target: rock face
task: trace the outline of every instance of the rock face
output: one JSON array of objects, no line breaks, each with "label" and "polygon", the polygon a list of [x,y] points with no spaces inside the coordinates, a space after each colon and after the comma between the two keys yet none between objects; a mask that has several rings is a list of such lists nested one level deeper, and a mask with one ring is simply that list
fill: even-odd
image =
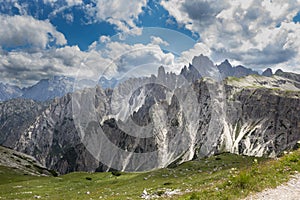
[{"label": "rock face", "polygon": [[44,104],[35,102],[32,100],[19,99],[10,100],[5,102],[0,102],[0,125],[1,123],[0,130],[0,144],[6,146],[13,148],[13,147],[17,147],[17,143],[20,138],[24,133],[32,124],[36,119],[45,109],[47,104],[45,102]]},{"label": "rock face", "polygon": [[295,87],[295,82],[291,80],[279,77],[266,78],[255,76],[251,76],[239,81],[228,80],[226,88],[229,92],[228,96],[226,121],[225,126],[230,137],[226,137],[226,134],[223,134],[224,148],[231,152],[241,154],[259,156],[275,156],[286,149],[292,148],[300,138],[300,134],[299,130],[300,124],[299,111],[300,95],[299,88]]},{"label": "rock face", "polygon": [[[80,170],[89,171],[105,171],[111,169],[130,171],[138,171],[164,167],[172,163],[179,163],[198,157],[209,156],[219,152],[227,151],[246,155],[265,156],[276,156],[282,151],[293,147],[300,138],[300,94],[299,81],[279,76],[267,77],[255,75],[239,78],[230,78],[220,81],[217,69],[207,57],[199,56],[194,59],[191,67],[183,69],[181,75],[166,72],[161,66],[157,76],[129,79],[119,84],[113,89],[103,89],[99,87],[81,90],[54,100],[45,107],[31,101],[18,100],[13,106],[11,102],[2,103],[1,124],[2,128],[0,133],[1,143],[33,156],[45,166],[63,173]],[[30,120],[20,120],[14,130],[9,129],[12,125],[5,126],[5,123],[14,123],[14,117],[10,117],[18,114],[7,115],[25,102],[33,107],[25,105],[19,116],[26,119],[27,107],[30,112]],[[189,75],[193,69],[206,76],[195,81],[194,77]],[[208,72],[200,71],[208,67],[213,68]],[[18,134],[10,134],[19,129]]]}]

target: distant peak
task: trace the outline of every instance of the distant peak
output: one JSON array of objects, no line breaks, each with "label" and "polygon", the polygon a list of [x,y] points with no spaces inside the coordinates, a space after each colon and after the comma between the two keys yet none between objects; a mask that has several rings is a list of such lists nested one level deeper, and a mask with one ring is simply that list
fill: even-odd
[{"label": "distant peak", "polygon": [[267,77],[271,77],[273,74],[272,69],[268,68],[264,71],[263,71],[262,75]]},{"label": "distant peak", "polygon": [[192,61],[192,64],[194,67],[199,66],[214,66],[213,62],[208,58],[210,57],[205,56],[202,54],[199,55],[201,56],[195,56]]},{"label": "distant peak", "polygon": [[277,70],[276,70],[275,74],[279,74],[284,73],[283,70],[279,69]]},{"label": "distant peak", "polygon": [[230,62],[229,63],[228,59],[226,59],[218,66],[223,67],[227,67],[232,68],[232,66]]}]

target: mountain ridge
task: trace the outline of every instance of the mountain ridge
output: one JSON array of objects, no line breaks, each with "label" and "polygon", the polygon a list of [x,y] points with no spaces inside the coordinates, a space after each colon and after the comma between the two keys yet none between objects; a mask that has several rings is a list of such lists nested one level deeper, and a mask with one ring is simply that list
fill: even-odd
[{"label": "mountain ridge", "polygon": [[[22,88],[12,85],[0,83],[0,101],[5,101],[10,99],[19,98],[31,99],[37,101],[47,101],[53,99],[57,97],[61,97],[66,94],[74,91],[78,89],[82,89],[86,87],[93,87],[98,84],[103,88],[114,88],[118,82],[118,80],[114,78],[110,79],[110,80],[103,76],[97,82],[90,80],[76,80],[75,78],[64,76],[54,76],[48,79],[43,79],[39,81],[35,84],[31,86]],[[201,55],[195,57],[189,65],[182,68],[180,74],[181,75],[190,81],[195,81],[200,78],[206,76],[210,76],[206,73],[211,69],[205,69],[206,65],[208,65],[208,68],[213,68],[217,67],[221,80],[231,76],[239,78],[244,76],[253,75],[260,75],[257,71],[245,67],[240,65],[233,67],[226,58],[220,65],[215,65],[209,62],[209,58],[201,54]],[[278,70],[273,74],[280,76],[297,77],[297,74],[292,73],[288,72],[283,72],[282,70]],[[262,73],[263,76],[267,76],[269,77],[273,75],[272,69],[268,68]],[[203,66],[201,68],[197,68],[193,66],[193,62],[198,62],[197,59],[202,63],[198,63]],[[296,80],[300,80],[299,76]]]}]

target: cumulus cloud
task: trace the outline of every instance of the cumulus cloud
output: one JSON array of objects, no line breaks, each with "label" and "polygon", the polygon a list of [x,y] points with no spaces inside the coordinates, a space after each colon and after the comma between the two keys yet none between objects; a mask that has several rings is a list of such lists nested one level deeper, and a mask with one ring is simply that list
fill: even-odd
[{"label": "cumulus cloud", "polygon": [[153,36],[151,36],[150,39],[151,39],[151,43],[155,45],[160,45],[169,46],[169,43],[165,41],[159,37]]},{"label": "cumulus cloud", "polygon": [[63,34],[57,31],[55,27],[48,21],[43,21],[35,19],[30,16],[20,16],[18,15],[14,16],[0,15],[0,46],[6,48],[10,48],[27,47],[31,50],[43,49],[47,47],[51,43],[58,45],[65,45],[67,42]]},{"label": "cumulus cloud", "polygon": [[194,47],[186,51],[183,51],[180,56],[178,60],[178,62],[180,62],[182,66],[192,62],[192,59],[196,56],[200,56],[198,55],[202,54],[209,57],[211,56],[211,51],[208,46],[207,46],[203,43],[199,42],[195,44]]},{"label": "cumulus cloud", "polygon": [[102,35],[101,37],[100,35],[99,41],[103,43],[110,42],[110,37],[108,36]]},{"label": "cumulus cloud", "polygon": [[118,30],[127,33],[132,29],[136,30],[135,34],[139,34],[141,32],[137,30],[136,21],[137,20],[139,15],[143,13],[143,9],[147,4],[147,0],[134,1],[120,0],[115,0],[107,1],[97,0],[99,1],[95,1],[96,6],[87,9],[90,14],[90,16],[96,20],[109,22],[111,24],[116,26]]},{"label": "cumulus cloud", "polygon": [[207,46],[211,51],[211,56],[217,63],[223,59],[228,58],[246,64],[251,67],[263,68],[281,63],[295,62],[300,51],[298,43],[299,39],[299,25],[292,21],[294,16],[299,12],[300,6],[300,1],[288,0],[276,0],[271,1],[269,0],[257,1],[253,0],[247,1],[215,0],[211,1],[205,0],[162,0],[161,4],[178,23],[184,25],[185,28],[200,34],[201,42]]},{"label": "cumulus cloud", "polygon": [[113,41],[111,42],[107,42],[103,50],[102,55],[108,58],[110,58],[117,68],[118,72],[118,76],[122,76],[124,73],[129,74],[133,69],[136,71],[143,71],[143,74],[138,75],[145,75],[156,74],[157,68],[161,65],[171,68],[174,64],[175,56],[172,54],[163,52],[163,51],[158,44],[148,43],[150,44],[141,44],[139,43],[131,45],[118,41]]},{"label": "cumulus cloud", "polygon": [[[81,0],[64,0],[64,3],[68,4],[66,5],[69,6],[73,6],[82,4],[84,2]],[[61,0],[43,0],[43,1],[46,5],[47,3],[52,5],[53,6],[58,3],[61,3]]]},{"label": "cumulus cloud", "polygon": [[[99,74],[106,70],[106,73],[115,73],[116,68],[110,64],[112,60],[101,57],[101,52],[94,51],[94,50],[86,52],[81,51],[77,46],[67,46],[65,47],[48,49],[37,52],[31,52],[17,51],[2,53],[0,55],[0,78],[2,82],[13,82],[21,86],[33,84],[43,78],[48,78],[54,75],[62,75],[76,77],[80,79],[88,79],[97,80]],[[109,64],[110,68],[106,69]]]},{"label": "cumulus cloud", "polygon": [[173,54],[163,52],[159,46],[151,43],[147,44],[137,44],[131,45],[121,42],[106,41],[104,49],[100,50],[96,48],[92,48],[87,51],[81,51],[78,46],[68,46],[57,48],[45,49],[38,52],[30,52],[18,51],[6,52],[0,51],[0,76],[1,82],[8,82],[24,86],[33,84],[43,78],[48,78],[54,75],[62,75],[76,77],[79,79],[83,79],[98,80],[103,74],[108,78],[114,77],[135,76],[156,74],[157,68],[161,65],[171,68],[173,64],[174,60]]}]

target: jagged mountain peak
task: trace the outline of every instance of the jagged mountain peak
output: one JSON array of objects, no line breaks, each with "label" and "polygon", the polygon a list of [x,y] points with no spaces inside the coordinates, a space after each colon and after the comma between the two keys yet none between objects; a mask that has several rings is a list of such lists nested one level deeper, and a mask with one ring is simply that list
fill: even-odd
[{"label": "jagged mountain peak", "polygon": [[227,59],[224,61],[219,65],[217,65],[217,67],[220,73],[222,78],[224,79],[224,78],[232,76],[233,77],[237,77],[239,78],[244,76],[253,75],[258,75],[258,72],[253,70],[249,68],[243,67],[245,66],[240,65],[233,67]]},{"label": "jagged mountain peak", "polygon": [[158,73],[157,77],[160,79],[164,79],[166,74],[165,69],[163,66],[160,66],[158,69]]},{"label": "jagged mountain peak", "polygon": [[213,60],[212,62],[209,57],[205,56],[202,54],[198,55],[200,56],[195,56],[192,60],[192,65],[197,68],[199,67],[203,68],[207,68],[209,71],[209,68],[213,68],[214,66]]}]

